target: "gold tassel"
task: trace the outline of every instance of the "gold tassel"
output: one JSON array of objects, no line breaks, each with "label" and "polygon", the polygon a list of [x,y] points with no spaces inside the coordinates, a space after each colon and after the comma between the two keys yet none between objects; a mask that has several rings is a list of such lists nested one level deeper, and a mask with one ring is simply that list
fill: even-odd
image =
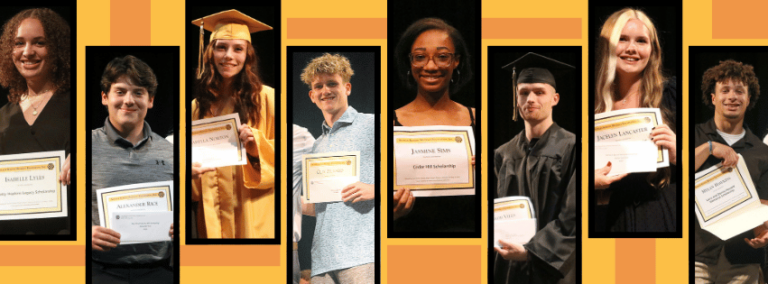
[{"label": "gold tassel", "polygon": [[203,21],[200,26],[199,45],[198,63],[197,70],[198,70],[197,79],[199,79],[202,77],[204,66],[202,63],[204,44],[204,36],[203,38],[204,32],[204,21]]}]

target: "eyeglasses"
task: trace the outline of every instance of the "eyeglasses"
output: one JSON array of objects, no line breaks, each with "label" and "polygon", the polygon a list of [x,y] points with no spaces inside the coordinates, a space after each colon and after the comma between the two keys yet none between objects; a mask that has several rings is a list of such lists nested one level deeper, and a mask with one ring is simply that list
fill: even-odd
[{"label": "eyeglasses", "polygon": [[455,56],[459,56],[452,53],[440,53],[430,56],[424,53],[410,53],[409,56],[412,66],[417,67],[421,67],[426,66],[431,59],[437,66],[442,67],[448,67],[452,63]]}]

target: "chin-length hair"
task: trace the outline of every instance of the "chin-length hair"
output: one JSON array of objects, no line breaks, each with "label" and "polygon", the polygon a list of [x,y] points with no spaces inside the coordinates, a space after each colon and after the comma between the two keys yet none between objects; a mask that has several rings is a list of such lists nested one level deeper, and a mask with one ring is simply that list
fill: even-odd
[{"label": "chin-length hair", "polygon": [[[232,97],[235,103],[235,112],[239,113],[241,123],[258,123],[260,108],[260,93],[263,85],[260,79],[257,66],[257,55],[252,45],[248,42],[246,50],[246,59],[243,68],[238,74],[233,77],[232,86],[234,93]],[[194,97],[197,101],[199,106],[197,114],[197,119],[202,119],[210,110],[212,103],[216,101],[218,95],[230,95],[228,94],[221,94],[221,90],[223,82],[223,78],[217,71],[213,57],[215,47],[217,39],[209,43],[203,55],[203,63],[205,69],[199,80],[196,80],[194,90]]]},{"label": "chin-length hair", "polygon": [[0,85],[9,89],[8,100],[12,103],[18,103],[22,95],[27,93],[28,89],[25,78],[18,71],[13,61],[14,44],[18,29],[22,21],[29,18],[39,20],[43,28],[49,60],[52,66],[50,70],[50,79],[53,83],[57,93],[68,91],[70,87],[70,71],[71,67],[70,54],[71,50],[70,41],[70,28],[68,22],[50,8],[35,8],[21,11],[14,16],[3,25],[3,32],[0,38]]},{"label": "chin-length hair", "polygon": [[[617,76],[616,67],[618,59],[616,51],[622,31],[630,19],[636,19],[642,22],[648,31],[651,49],[651,53],[648,62],[641,75],[641,82],[639,91],[641,96],[640,107],[653,108],[660,108],[665,121],[672,131],[676,133],[675,116],[662,104],[664,88],[665,77],[662,73],[662,54],[657,30],[651,19],[642,11],[630,8],[625,8],[610,15],[603,25],[598,39],[596,59],[597,58],[595,92],[595,113],[613,111],[614,97],[617,91]],[[671,169],[665,167],[648,176],[649,183],[658,189],[670,184]]]}]

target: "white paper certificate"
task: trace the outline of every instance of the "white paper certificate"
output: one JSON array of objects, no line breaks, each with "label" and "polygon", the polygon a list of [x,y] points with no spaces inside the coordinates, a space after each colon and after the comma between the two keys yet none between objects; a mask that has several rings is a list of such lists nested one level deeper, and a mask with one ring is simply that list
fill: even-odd
[{"label": "white paper certificate", "polygon": [[726,240],[756,227],[768,220],[768,206],[761,204],[743,158],[740,154],[738,165],[734,168],[724,168],[719,164],[708,169],[696,173],[695,190],[695,210],[700,226],[723,240]]},{"label": "white paper certificate", "polygon": [[113,229],[109,216],[114,212],[172,212],[174,207],[173,204],[173,181],[164,181],[162,182],[156,182],[137,184],[107,188],[97,190],[97,200],[99,215],[100,226]]},{"label": "white paper certificate", "polygon": [[173,212],[169,211],[163,212],[112,212],[110,218],[111,229],[121,233],[120,244],[130,244],[163,241],[171,241],[169,234],[170,227],[173,222]]},{"label": "white paper certificate", "polygon": [[494,199],[494,247],[502,247],[499,243],[499,239],[520,244],[525,244],[534,236],[537,230],[537,226],[534,208],[529,198],[524,196],[512,196]]},{"label": "white paper certificate", "polygon": [[[663,124],[660,109],[656,108],[634,108],[608,112],[595,115],[595,145],[602,142],[644,141],[649,145],[653,145],[657,150],[655,155],[646,156],[646,159],[653,159],[656,163],[657,168],[669,167],[669,163],[668,150],[661,147],[657,148],[650,138],[651,130],[656,126]],[[596,160],[608,160],[608,157],[600,157],[611,153],[601,152],[596,149]],[[606,163],[602,163],[600,167],[604,167]],[[596,161],[596,166],[600,165]]]},{"label": "white paper certificate", "polygon": [[227,115],[193,121],[192,132],[192,157],[193,163],[199,162],[204,167],[218,167],[247,164],[246,155],[246,151],[240,140],[238,128],[240,124],[240,120],[237,113]]},{"label": "white paper certificate", "polygon": [[474,136],[471,126],[421,126],[417,127],[394,127],[393,139],[394,157],[394,190],[405,187],[409,188],[415,197],[426,196],[441,196],[474,195],[475,178],[471,160],[474,153]]},{"label": "white paper certificate", "polygon": [[302,194],[302,198],[305,203],[337,202],[342,201],[341,196],[341,190],[348,185],[360,181],[360,151],[352,152],[339,152],[302,155],[302,172],[304,185]]},{"label": "white paper certificate", "polygon": [[41,152],[0,156],[0,220],[36,219],[41,218],[64,217],[68,216],[67,199],[67,187],[62,185],[59,181],[62,166],[65,160],[65,151],[52,151],[50,152]]},{"label": "white paper certificate", "polygon": [[595,143],[595,152],[600,154],[595,156],[595,169],[604,168],[610,161],[612,166],[608,176],[613,176],[626,173],[651,172],[655,172],[657,168],[657,162],[653,159],[649,159],[657,154],[658,149],[654,144],[647,141],[623,141],[621,142],[603,142]]}]

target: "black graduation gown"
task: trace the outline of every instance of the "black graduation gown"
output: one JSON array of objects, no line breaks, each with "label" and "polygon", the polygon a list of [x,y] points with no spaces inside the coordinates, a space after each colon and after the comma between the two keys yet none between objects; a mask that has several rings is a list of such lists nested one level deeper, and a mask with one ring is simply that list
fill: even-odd
[{"label": "black graduation gown", "polygon": [[538,231],[525,247],[528,252],[528,262],[506,261],[496,253],[494,264],[494,283],[575,283],[574,267],[575,263],[576,229],[576,203],[578,152],[575,135],[554,124],[532,145],[528,142],[523,131],[508,142],[495,150],[494,163],[498,183],[494,198],[509,196],[528,196],[533,204],[537,219]]}]

